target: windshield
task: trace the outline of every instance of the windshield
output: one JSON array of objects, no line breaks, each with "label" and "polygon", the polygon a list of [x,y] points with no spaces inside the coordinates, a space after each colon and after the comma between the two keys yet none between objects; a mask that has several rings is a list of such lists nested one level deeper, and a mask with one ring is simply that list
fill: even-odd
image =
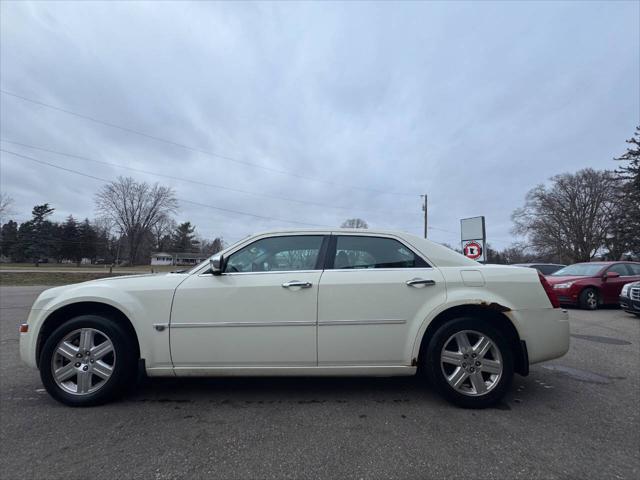
[{"label": "windshield", "polygon": [[602,264],[586,264],[576,264],[565,267],[553,273],[552,276],[594,276],[603,268]]}]

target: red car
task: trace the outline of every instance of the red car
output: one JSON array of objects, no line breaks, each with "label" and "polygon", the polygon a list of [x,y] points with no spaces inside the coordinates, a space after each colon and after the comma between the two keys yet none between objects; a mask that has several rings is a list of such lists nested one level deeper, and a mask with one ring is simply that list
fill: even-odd
[{"label": "red car", "polygon": [[596,310],[600,304],[618,304],[620,292],[624,284],[633,282],[640,281],[640,262],[620,262],[597,262],[579,263],[567,266],[546,277],[547,281],[551,284],[561,305],[577,305],[585,309]]}]

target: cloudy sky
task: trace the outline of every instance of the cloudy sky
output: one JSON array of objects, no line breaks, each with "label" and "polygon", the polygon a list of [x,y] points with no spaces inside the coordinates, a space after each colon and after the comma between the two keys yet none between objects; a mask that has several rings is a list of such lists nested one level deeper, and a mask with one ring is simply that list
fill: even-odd
[{"label": "cloudy sky", "polygon": [[26,220],[33,205],[48,202],[56,208],[55,218],[94,216],[93,195],[102,183],[122,175],[173,186],[181,203],[178,221],[191,220],[206,237],[221,235],[230,242],[254,231],[307,224],[337,226],[347,217],[362,217],[373,227],[400,229],[418,234],[422,231],[421,193],[429,193],[431,239],[458,244],[460,218],[485,214],[489,242],[501,248],[512,242],[510,214],[523,202],[526,191],[554,175],[584,168],[615,168],[611,158],[621,153],[640,118],[640,11],[639,2],[309,3],[191,3],[1,2],[1,134],[3,151],[1,157],[1,190],[14,198],[14,218]]}]

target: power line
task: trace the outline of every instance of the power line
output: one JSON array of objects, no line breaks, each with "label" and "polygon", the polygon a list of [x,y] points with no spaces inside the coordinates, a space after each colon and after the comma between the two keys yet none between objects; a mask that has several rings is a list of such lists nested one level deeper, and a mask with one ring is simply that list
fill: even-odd
[{"label": "power line", "polygon": [[386,191],[373,188],[351,185],[342,184],[323,179],[305,176],[290,171],[278,169],[242,160],[236,158],[184,144],[119,125],[84,114],[50,104],[1,89],[0,92],[9,96],[70,115],[105,126],[123,131],[187,150],[233,162],[244,166],[261,169],[275,173],[291,176],[297,178],[356,190],[367,191],[378,194],[383,194],[401,196],[415,197],[415,195],[406,193]]},{"label": "power line", "polygon": [[[255,218],[308,226],[335,228],[330,225],[309,223],[275,217],[261,215],[230,209],[228,209],[181,198],[177,198],[178,201],[192,204],[229,213],[248,216]],[[81,172],[77,170],[71,169],[38,159],[1,148],[0,151],[41,164],[96,180],[106,183],[110,183],[110,180]]]},{"label": "power line", "polygon": [[[335,226],[324,224],[319,224],[283,219],[275,217],[259,215],[215,206],[192,201],[187,199],[178,198],[178,200],[186,203],[236,214],[244,215],[262,219],[278,221],[309,226],[335,228]],[[0,151],[10,154],[61,170],[79,175],[110,184],[111,180],[106,179],[75,170],[32,157],[15,152],[0,148]],[[71,154],[64,153],[2,139],[1,141],[36,149],[65,156],[93,161],[104,164],[115,166],[120,166],[108,162],[104,162],[83,157]],[[428,226],[428,230],[435,230],[455,234],[460,233],[432,226]],[[194,180],[184,179],[186,181],[213,187],[213,185],[200,182]],[[406,227],[400,227],[406,230],[412,230],[416,226]],[[174,178],[179,180],[181,178],[157,174],[168,178]],[[132,168],[132,170],[139,171],[146,174],[146,171]],[[121,166],[124,169],[129,167]],[[321,203],[316,205],[323,206]]]},{"label": "power line", "polygon": [[[234,192],[261,197],[327,208],[346,210],[352,210],[351,207],[327,204],[292,198],[260,193],[201,181],[172,175],[163,174],[146,170],[105,161],[98,160],[83,156],[58,151],[46,148],[9,140],[2,138],[0,141],[7,143],[41,151],[54,154],[114,167],[163,178],[224,190]],[[356,209],[357,211],[375,213],[390,214],[396,214],[400,211],[368,210]]]}]

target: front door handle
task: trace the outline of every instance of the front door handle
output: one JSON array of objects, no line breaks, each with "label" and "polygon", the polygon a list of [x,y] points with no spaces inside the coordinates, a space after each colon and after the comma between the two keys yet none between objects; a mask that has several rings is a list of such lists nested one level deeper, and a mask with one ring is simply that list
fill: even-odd
[{"label": "front door handle", "polygon": [[309,288],[313,285],[311,284],[313,283],[302,281],[293,280],[282,284],[282,287],[287,288],[296,288],[294,287],[301,288]]},{"label": "front door handle", "polygon": [[415,278],[410,280],[406,281],[406,285],[414,287],[419,288],[426,286],[433,286],[437,283],[433,280],[417,278]]}]

